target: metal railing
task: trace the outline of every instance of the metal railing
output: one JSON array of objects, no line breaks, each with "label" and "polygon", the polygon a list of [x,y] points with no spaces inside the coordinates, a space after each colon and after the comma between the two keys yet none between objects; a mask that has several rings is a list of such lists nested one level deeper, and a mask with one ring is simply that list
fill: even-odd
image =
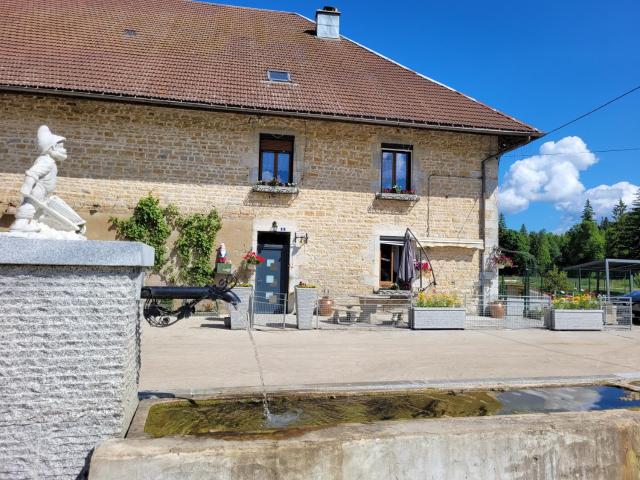
[{"label": "metal railing", "polygon": [[[324,306],[316,301],[312,323],[312,328],[322,329],[393,328],[409,328],[409,315],[414,298],[406,296],[380,296],[371,294],[344,296],[335,301],[332,307]],[[466,314],[465,329],[542,329],[549,328],[549,314],[552,308],[551,296],[545,295],[519,296],[500,295],[491,298],[481,295],[461,295]],[[296,316],[293,312],[294,303],[287,294],[263,292],[256,291],[252,294],[249,309],[250,328],[297,328]],[[603,311],[603,329],[632,329],[633,312],[631,299],[622,297],[599,297],[600,306]]]},{"label": "metal railing", "polygon": [[296,324],[295,317],[290,311],[291,307],[288,294],[269,292],[254,291],[252,297],[249,311],[250,327],[254,329],[258,327],[277,328],[283,328],[291,327],[295,328]]},{"label": "metal railing", "polygon": [[608,297],[604,296],[600,297],[601,305],[604,312],[603,320],[605,329],[631,329],[633,322],[632,299],[627,297]]},{"label": "metal railing", "polygon": [[362,295],[360,296],[345,297],[334,304],[332,308],[325,310],[320,306],[318,310],[317,321],[317,328],[326,329],[346,328],[350,329],[359,328],[375,328],[379,327],[394,328],[408,328],[409,312],[412,298],[399,296],[397,298],[391,297],[377,297],[373,295]]},{"label": "metal railing", "polygon": [[546,328],[545,314],[551,307],[551,298],[545,295],[533,296],[512,296],[502,295],[492,298],[480,295],[468,295],[463,298],[466,312],[465,329],[525,329],[530,328],[539,329]]}]

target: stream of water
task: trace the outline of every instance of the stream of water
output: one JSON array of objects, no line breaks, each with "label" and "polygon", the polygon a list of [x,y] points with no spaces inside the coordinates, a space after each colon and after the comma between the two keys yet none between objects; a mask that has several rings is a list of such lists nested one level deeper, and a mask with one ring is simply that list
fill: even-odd
[{"label": "stream of water", "polygon": [[247,323],[247,331],[252,345],[257,366],[262,389],[263,405],[264,414],[267,421],[271,416],[268,400],[263,371],[258,352],[257,345],[251,331],[250,327]]},{"label": "stream of water", "polygon": [[298,420],[301,414],[301,410],[289,411],[279,414],[272,413],[270,410],[268,396],[264,379],[264,374],[259,355],[258,348],[249,325],[247,325],[247,331],[252,345],[257,366],[261,385],[262,393],[263,412],[265,420],[265,426],[273,428],[283,428],[293,423]]}]

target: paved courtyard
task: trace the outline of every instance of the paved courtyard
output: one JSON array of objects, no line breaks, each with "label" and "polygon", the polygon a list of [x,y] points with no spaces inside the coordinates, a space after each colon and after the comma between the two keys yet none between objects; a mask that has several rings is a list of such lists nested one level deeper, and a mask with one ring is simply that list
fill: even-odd
[{"label": "paved courtyard", "polygon": [[[407,382],[480,381],[511,378],[595,376],[617,374],[640,374],[640,329],[597,332],[558,332],[543,330],[412,331],[403,329],[298,331],[253,331],[263,367],[265,384],[270,387],[369,382]],[[167,328],[151,328],[143,319],[141,390],[188,393],[199,393],[222,388],[260,386],[260,381],[252,344],[246,331],[231,331],[222,328],[221,322],[193,316]]]}]

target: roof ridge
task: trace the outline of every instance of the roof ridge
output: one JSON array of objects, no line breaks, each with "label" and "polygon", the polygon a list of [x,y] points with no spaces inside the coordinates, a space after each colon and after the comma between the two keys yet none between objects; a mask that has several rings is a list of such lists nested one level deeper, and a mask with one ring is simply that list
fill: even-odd
[{"label": "roof ridge", "polygon": [[[536,131],[542,133],[540,130],[507,114],[456,89],[425,75],[402,64],[344,35],[340,34],[340,37],[369,52],[391,63],[420,77],[447,89],[499,114],[526,127]],[[315,25],[317,23],[303,15],[296,12],[292,12]]]},{"label": "roof ridge", "polygon": [[286,14],[297,14],[296,12],[292,12],[280,10],[268,9],[264,8],[250,7],[234,5],[220,3],[214,2],[210,2],[202,0],[177,0],[183,3],[187,3],[204,5],[211,6],[225,7],[233,9],[238,9],[258,11]]}]

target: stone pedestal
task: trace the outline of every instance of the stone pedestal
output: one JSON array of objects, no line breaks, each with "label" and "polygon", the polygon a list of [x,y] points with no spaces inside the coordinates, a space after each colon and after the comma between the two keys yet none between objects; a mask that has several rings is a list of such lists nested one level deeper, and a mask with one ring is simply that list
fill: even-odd
[{"label": "stone pedestal", "polygon": [[139,358],[139,298],[145,267],[153,265],[154,249],[139,243],[127,242],[39,240],[0,236],[0,353],[0,478],[76,478],[85,474],[91,452],[104,439],[122,437],[126,432],[137,405]]}]

